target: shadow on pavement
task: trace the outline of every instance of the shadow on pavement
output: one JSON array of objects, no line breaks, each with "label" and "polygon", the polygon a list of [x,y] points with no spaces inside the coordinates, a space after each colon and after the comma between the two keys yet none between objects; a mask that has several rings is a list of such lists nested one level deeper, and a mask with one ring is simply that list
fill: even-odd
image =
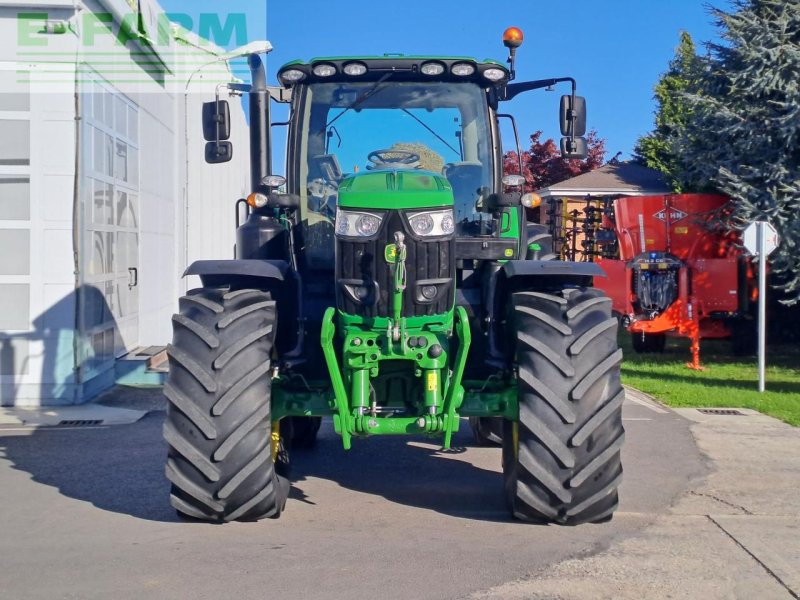
[{"label": "shadow on pavement", "polygon": [[[340,438],[324,427],[315,449],[294,451],[292,457],[292,490],[290,498],[313,504],[315,499],[305,494],[303,482],[310,478],[327,479],[349,490],[382,497],[394,503],[431,510],[447,515],[485,521],[509,521],[503,490],[503,479],[500,473],[475,466],[462,456],[468,446],[474,446],[466,422],[454,440],[454,450],[447,454],[436,447],[438,439],[389,437],[354,440],[351,451],[343,451]],[[499,468],[500,448],[480,449],[480,452],[491,452]]]},{"label": "shadow on pavement", "polygon": [[90,503],[100,509],[153,521],[170,522],[180,521],[169,503],[169,484],[164,474],[164,461],[167,450],[161,436],[161,426],[164,416],[164,412],[154,412],[132,425],[79,429],[48,428],[35,430],[29,435],[0,435],[0,451],[15,469],[29,473],[35,482],[56,488],[65,496]]},{"label": "shadow on pavement", "polygon": [[[382,497],[391,502],[468,519],[508,522],[501,473],[474,466],[462,455],[473,441],[466,425],[454,441],[457,450],[445,454],[436,447],[437,441],[424,438],[391,438],[355,440],[352,451],[344,452],[340,440],[326,422],[316,447],[310,450],[297,450],[292,453],[292,499],[311,504],[319,504],[303,483],[311,478],[326,479],[353,491]],[[15,469],[29,473],[35,482],[58,489],[65,496],[87,502],[100,509],[151,521],[181,522],[169,502],[169,483],[164,476],[164,462],[167,450],[161,433],[164,411],[150,413],[133,425],[79,429],[52,428],[35,430],[29,435],[0,435],[0,451]],[[476,449],[493,454],[491,460],[500,461],[500,449]]]}]

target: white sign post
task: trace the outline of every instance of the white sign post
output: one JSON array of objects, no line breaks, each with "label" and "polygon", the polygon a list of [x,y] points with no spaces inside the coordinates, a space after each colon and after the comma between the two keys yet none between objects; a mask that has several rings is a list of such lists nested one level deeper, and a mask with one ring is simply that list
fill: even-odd
[{"label": "white sign post", "polygon": [[744,231],[743,242],[746,249],[753,255],[758,257],[758,273],[759,277],[758,290],[758,358],[759,382],[758,388],[759,392],[765,392],[766,322],[766,257],[776,249],[780,241],[777,231],[768,221],[758,221],[750,224]]}]

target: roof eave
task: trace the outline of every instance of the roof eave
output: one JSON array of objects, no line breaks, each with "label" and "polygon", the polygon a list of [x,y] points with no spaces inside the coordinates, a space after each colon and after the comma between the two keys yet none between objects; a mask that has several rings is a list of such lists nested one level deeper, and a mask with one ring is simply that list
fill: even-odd
[{"label": "roof eave", "polygon": [[671,191],[664,188],[655,188],[651,189],[633,188],[614,187],[602,188],[554,188],[550,187],[537,191],[537,194],[543,198],[555,196],[574,196],[597,195],[607,195],[620,194],[634,196],[658,195],[671,193]]}]

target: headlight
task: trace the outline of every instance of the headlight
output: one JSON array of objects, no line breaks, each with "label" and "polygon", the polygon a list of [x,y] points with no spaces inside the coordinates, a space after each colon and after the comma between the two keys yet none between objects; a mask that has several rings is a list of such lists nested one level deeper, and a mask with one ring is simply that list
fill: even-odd
[{"label": "headlight", "polygon": [[381,223],[381,219],[371,214],[365,214],[356,219],[356,229],[360,235],[368,237],[374,235],[378,232]]},{"label": "headlight", "polygon": [[336,234],[341,236],[352,237],[371,237],[377,234],[380,228],[384,216],[378,214],[352,211],[337,209],[336,218]]},{"label": "headlight", "polygon": [[412,230],[416,235],[424,237],[443,236],[452,234],[455,229],[454,215],[452,209],[435,211],[428,211],[409,214],[408,219]]}]

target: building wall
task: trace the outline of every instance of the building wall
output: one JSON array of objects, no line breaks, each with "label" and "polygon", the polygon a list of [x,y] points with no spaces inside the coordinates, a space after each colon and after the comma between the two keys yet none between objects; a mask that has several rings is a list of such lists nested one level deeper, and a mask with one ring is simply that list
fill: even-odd
[{"label": "building wall", "polygon": [[[171,337],[170,318],[187,284],[179,278],[191,259],[229,257],[233,242],[233,202],[247,187],[246,153],[210,174],[201,165],[203,150],[199,104],[213,96],[216,83],[231,78],[223,62],[200,70],[187,97],[187,72],[213,58],[208,51],[177,45],[169,55],[171,73],[141,62],[135,43],[121,49],[113,35],[95,35],[91,45],[85,44],[82,15],[108,11],[102,4],[89,0],[78,4],[82,14],[75,18],[70,0],[63,9],[52,7],[57,1],[10,8],[0,0],[0,405],[69,404],[86,400],[91,394],[113,383],[115,359],[141,346],[165,345]],[[45,46],[19,47],[17,13],[34,11],[46,3],[49,21],[69,23],[74,31],[40,37]],[[246,129],[238,101],[232,102],[233,131]],[[186,233],[189,226],[199,227],[197,233]]]}]

